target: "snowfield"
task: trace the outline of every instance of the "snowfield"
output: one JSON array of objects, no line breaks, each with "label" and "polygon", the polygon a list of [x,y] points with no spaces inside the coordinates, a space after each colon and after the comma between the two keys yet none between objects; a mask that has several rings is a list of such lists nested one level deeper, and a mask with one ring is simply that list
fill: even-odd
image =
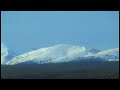
[{"label": "snowfield", "polygon": [[103,59],[105,61],[119,61],[119,48],[110,49],[102,51],[96,50],[97,49],[92,49],[81,46],[76,46],[70,45],[58,44],[60,45],[56,45],[51,47],[42,48],[25,53],[21,55],[16,56],[4,64],[11,65],[13,65],[22,63],[26,62],[33,63],[41,64],[48,63],[52,63],[67,62],[72,61],[78,58],[82,58],[86,59],[87,57],[87,59],[92,57],[97,58]]}]

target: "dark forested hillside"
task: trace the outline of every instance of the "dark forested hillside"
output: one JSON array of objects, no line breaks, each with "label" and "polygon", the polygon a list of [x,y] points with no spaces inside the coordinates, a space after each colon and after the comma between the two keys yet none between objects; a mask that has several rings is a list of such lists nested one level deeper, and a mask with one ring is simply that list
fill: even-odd
[{"label": "dark forested hillside", "polygon": [[96,62],[70,62],[66,63],[46,64],[28,64],[12,65],[1,65],[1,78],[4,79],[119,79],[119,63],[118,61],[106,62],[100,62],[94,61]]}]

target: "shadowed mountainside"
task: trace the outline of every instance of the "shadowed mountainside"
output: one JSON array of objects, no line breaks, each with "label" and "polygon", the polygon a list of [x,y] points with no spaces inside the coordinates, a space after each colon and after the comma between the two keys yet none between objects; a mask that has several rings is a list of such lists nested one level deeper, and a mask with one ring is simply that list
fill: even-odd
[{"label": "shadowed mountainside", "polygon": [[119,61],[103,62],[98,62],[94,61],[92,62],[69,62],[65,63],[47,64],[26,64],[10,65],[1,65],[1,78],[4,79],[119,79]]}]

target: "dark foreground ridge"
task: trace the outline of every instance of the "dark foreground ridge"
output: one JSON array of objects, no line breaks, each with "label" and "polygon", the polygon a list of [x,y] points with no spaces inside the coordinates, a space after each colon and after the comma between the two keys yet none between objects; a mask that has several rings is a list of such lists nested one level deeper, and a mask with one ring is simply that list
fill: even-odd
[{"label": "dark foreground ridge", "polygon": [[11,65],[1,65],[1,78],[4,79],[119,79],[119,61],[104,62],[100,62],[94,61],[96,62],[72,62],[64,63],[48,64],[27,64]]}]

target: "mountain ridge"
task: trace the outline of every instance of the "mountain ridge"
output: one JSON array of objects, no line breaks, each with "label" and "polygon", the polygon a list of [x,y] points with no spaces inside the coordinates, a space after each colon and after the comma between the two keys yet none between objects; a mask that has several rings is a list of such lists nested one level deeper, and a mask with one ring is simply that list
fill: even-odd
[{"label": "mountain ridge", "polygon": [[19,64],[25,62],[34,62],[40,64],[49,63],[53,63],[66,62],[73,61],[78,58],[88,59],[92,57],[95,58],[99,58],[105,61],[119,61],[119,48],[110,49],[102,51],[95,49],[88,48],[81,46],[75,46],[71,45],[59,44],[60,45],[55,45],[51,47],[42,48],[28,52],[20,55],[16,56],[7,62],[6,64],[9,65]]}]

